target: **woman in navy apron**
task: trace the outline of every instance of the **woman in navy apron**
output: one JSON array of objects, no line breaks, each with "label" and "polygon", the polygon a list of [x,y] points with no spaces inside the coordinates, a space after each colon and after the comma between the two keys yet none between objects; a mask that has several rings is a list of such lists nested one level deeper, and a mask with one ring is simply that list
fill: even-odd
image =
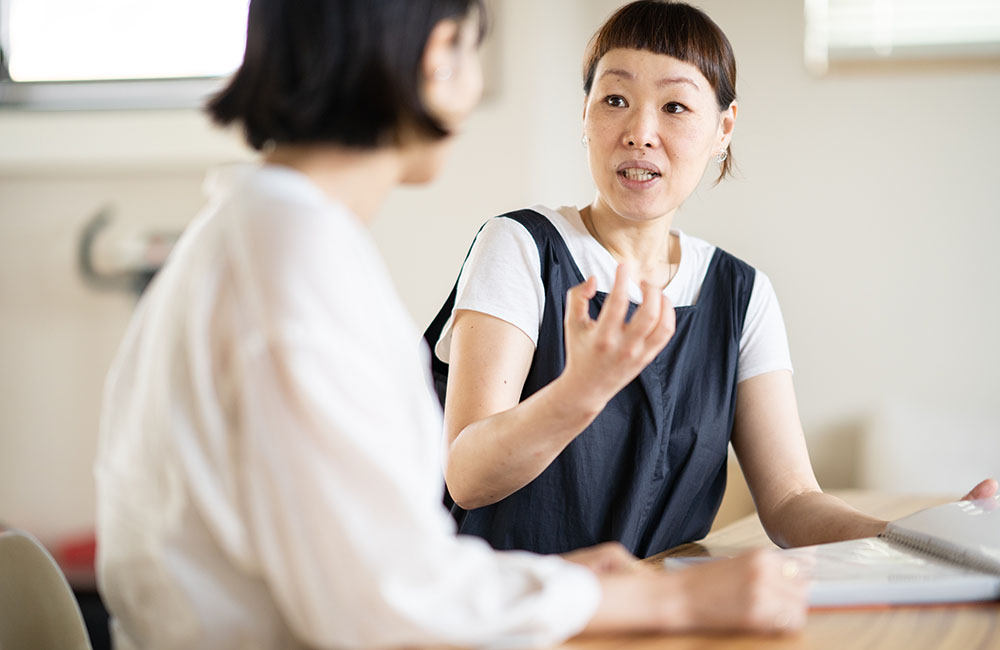
[{"label": "woman in navy apron", "polygon": [[[584,139],[598,196],[583,209],[538,207],[496,217],[481,229],[453,292],[428,330],[436,387],[445,407],[447,501],[462,533],[480,536],[496,548],[555,553],[616,539],[642,558],[707,534],[724,493],[728,444],[732,441],[768,535],[783,546],[877,535],[886,525],[821,492],[810,465],[796,408],[786,336],[773,290],[765,275],[718,248],[671,228],[673,218],[714,159],[720,166],[720,180],[728,174],[732,161],[730,143],[736,118],[735,61],[727,37],[703,12],[682,3],[642,0],[623,7],[593,36],[584,63]],[[984,496],[996,489],[993,482],[981,484],[974,496]]]}]

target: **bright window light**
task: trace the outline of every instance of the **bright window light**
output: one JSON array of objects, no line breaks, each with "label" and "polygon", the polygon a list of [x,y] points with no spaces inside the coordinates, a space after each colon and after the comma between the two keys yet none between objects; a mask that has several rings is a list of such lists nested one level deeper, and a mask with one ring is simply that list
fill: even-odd
[{"label": "bright window light", "polygon": [[853,60],[873,60],[889,58],[909,58],[938,59],[958,57],[1000,57],[1000,0],[805,0],[806,26],[805,48],[807,66],[814,72],[825,72],[830,62]]},{"label": "bright window light", "polygon": [[12,82],[40,82],[218,77],[232,73],[241,62],[245,45],[248,0],[0,0],[6,3],[3,27],[8,73]]}]

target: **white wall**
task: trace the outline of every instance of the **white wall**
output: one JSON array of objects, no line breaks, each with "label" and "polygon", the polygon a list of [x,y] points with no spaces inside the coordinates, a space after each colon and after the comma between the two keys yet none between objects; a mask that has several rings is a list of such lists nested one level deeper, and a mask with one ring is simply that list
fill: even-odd
[{"label": "white wall", "polygon": [[[854,480],[853,456],[845,446],[885,401],[931,403],[953,409],[980,408],[1000,385],[1000,350],[991,325],[999,320],[991,248],[1000,231],[992,181],[998,170],[1000,63],[854,68],[814,79],[805,73],[801,56],[802,12],[798,0],[714,0],[700,3],[730,35],[740,61],[740,114],[734,148],[742,177],[715,188],[702,187],[684,208],[678,225],[731,251],[768,272],[777,288],[788,325],[802,415],[820,474],[828,485],[846,485]],[[39,115],[0,112],[0,519],[51,537],[85,529],[93,522],[92,463],[102,376],[131,309],[128,296],[90,292],[75,277],[73,253],[78,229],[88,216],[107,202],[116,205],[119,218],[110,240],[153,228],[179,228],[198,211],[202,170],[210,163],[246,156],[233,137],[213,131],[194,112]],[[372,228],[408,307],[420,324],[426,323],[444,299],[475,231],[486,217],[537,202],[582,205],[593,197],[580,140],[580,57],[589,34],[618,3],[607,0],[504,0],[498,4],[499,81],[495,92],[471,121],[444,175],[432,188],[402,190],[392,197]]]},{"label": "white wall", "polygon": [[[993,259],[1000,223],[995,180],[1000,167],[994,150],[1000,142],[1000,61],[925,65],[858,66],[815,79],[804,72],[801,55],[802,3],[791,0],[715,1],[700,3],[730,36],[740,63],[741,114],[735,146],[744,179],[700,194],[688,204],[683,225],[743,256],[770,274],[781,299],[791,342],[801,411],[821,478],[832,484],[852,482],[855,468],[839,447],[889,404],[936,405],[941,410],[984,411],[1000,386],[1000,348],[994,326],[1000,316],[995,287],[1000,275]],[[992,471],[1000,474],[1000,458]]]}]

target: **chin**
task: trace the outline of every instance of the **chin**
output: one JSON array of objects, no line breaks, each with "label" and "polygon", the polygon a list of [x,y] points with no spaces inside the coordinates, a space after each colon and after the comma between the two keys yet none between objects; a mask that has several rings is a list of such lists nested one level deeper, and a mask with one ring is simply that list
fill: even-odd
[{"label": "chin", "polygon": [[422,144],[414,149],[401,179],[401,184],[413,185],[426,184],[434,180],[439,174],[445,163],[450,147],[449,138],[441,140]]},{"label": "chin", "polygon": [[429,183],[437,177],[439,170],[435,169],[427,168],[409,170],[402,178],[400,182],[405,185],[421,185]]},{"label": "chin", "polygon": [[658,205],[650,203],[643,203],[631,201],[614,202],[610,206],[614,212],[623,218],[632,221],[643,222],[652,221],[662,217],[673,211],[668,205]]}]

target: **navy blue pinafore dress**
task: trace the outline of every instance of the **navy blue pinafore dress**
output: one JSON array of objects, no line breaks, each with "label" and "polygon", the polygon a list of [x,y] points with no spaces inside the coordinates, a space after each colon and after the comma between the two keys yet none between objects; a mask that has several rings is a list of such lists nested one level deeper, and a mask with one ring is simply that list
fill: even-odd
[{"label": "navy blue pinafore dress", "polygon": [[[734,420],[739,343],[755,275],[752,267],[716,248],[695,306],[676,307],[676,332],[665,348],[534,481],[495,504],[467,511],[455,505],[447,493],[444,500],[457,521],[460,533],[481,536],[497,549],[518,549],[544,553],[560,553],[610,540],[617,540],[639,557],[647,557],[677,545],[702,538],[708,532],[722,498],[726,482],[727,449]],[[585,280],[558,231],[545,216],[528,209],[496,217],[516,220],[532,235],[539,253],[545,300],[536,351],[521,395],[522,401],[561,374],[565,363],[563,320],[566,291]],[[454,306],[457,285],[424,336],[433,349]],[[432,355],[435,386],[443,405],[447,380],[447,365]],[[596,318],[607,294],[599,291],[590,304],[591,316]],[[630,315],[638,305],[629,304]]]}]

